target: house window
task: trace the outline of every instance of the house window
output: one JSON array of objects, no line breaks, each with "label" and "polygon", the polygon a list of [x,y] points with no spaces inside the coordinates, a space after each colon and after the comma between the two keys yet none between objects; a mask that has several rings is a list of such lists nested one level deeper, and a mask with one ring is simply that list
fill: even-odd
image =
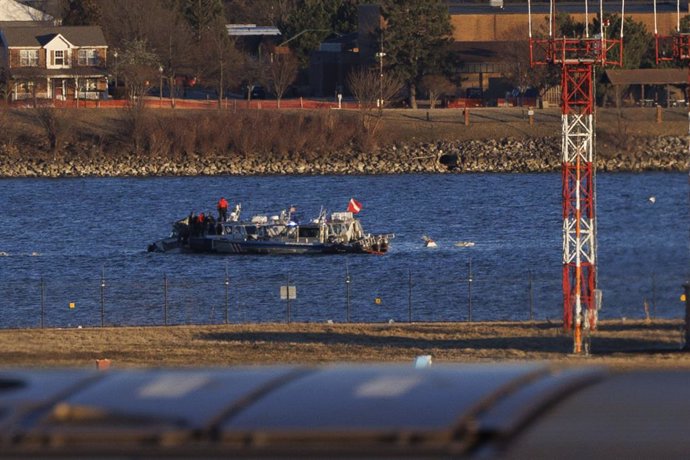
[{"label": "house window", "polygon": [[38,50],[20,50],[20,66],[25,67],[34,67],[38,66]]},{"label": "house window", "polygon": [[83,85],[83,90],[86,91],[97,91],[97,85],[98,81],[95,79],[85,79]]},{"label": "house window", "polygon": [[53,64],[57,66],[64,66],[65,64],[65,58],[64,54],[65,54],[64,50],[55,50],[54,53],[54,59]]},{"label": "house window", "polygon": [[96,49],[80,49],[78,52],[78,64],[81,66],[93,66],[97,65],[98,61],[98,54]]}]

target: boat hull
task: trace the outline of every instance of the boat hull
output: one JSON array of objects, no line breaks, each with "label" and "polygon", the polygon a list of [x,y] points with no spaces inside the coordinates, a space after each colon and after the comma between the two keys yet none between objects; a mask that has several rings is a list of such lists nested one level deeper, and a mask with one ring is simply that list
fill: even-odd
[{"label": "boat hull", "polygon": [[[272,255],[288,255],[301,254],[305,255],[316,254],[368,253],[363,248],[355,244],[346,244],[303,242],[247,241],[240,241],[220,238],[209,238],[199,237],[197,238],[190,238],[188,244],[182,246],[184,250],[200,253],[237,254]],[[379,252],[386,252],[387,247]]]}]

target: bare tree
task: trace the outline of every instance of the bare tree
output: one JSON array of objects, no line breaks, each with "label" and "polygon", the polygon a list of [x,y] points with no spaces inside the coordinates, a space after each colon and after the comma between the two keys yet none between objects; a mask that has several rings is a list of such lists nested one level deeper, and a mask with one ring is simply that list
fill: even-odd
[{"label": "bare tree", "polygon": [[266,63],[258,58],[250,55],[244,55],[244,58],[241,71],[246,79],[246,96],[248,105],[251,101],[252,93],[257,84],[265,84],[266,68]]},{"label": "bare tree", "polygon": [[457,89],[456,85],[449,81],[445,76],[436,74],[431,74],[423,77],[421,83],[421,88],[427,92],[431,110],[434,109],[443,95],[453,95]]},{"label": "bare tree", "polygon": [[348,75],[348,82],[350,89],[357,100],[361,109],[378,109],[379,112],[389,105],[399,93],[403,85],[397,77],[391,73],[380,74],[377,70],[362,68],[357,68]]},{"label": "bare tree", "polygon": [[281,100],[289,87],[296,79],[298,71],[298,61],[292,54],[277,54],[272,56],[272,61],[269,66],[270,80],[270,85],[275,93],[277,100],[278,108],[280,108]]},{"label": "bare tree", "polygon": [[527,25],[522,26],[516,26],[505,34],[506,40],[510,40],[510,46],[506,46],[506,57],[505,62],[508,68],[502,75],[516,88],[518,88],[522,95],[526,89],[531,88],[536,89],[538,93],[540,101],[546,91],[560,83],[560,70],[557,66],[551,65],[541,65],[532,67],[530,60],[529,42],[526,40],[514,40],[514,37],[527,37]]},{"label": "bare tree", "polygon": [[125,49],[123,50],[119,65],[121,74],[125,80],[126,89],[130,103],[142,104],[142,98],[148,90],[151,84],[159,75],[158,67],[160,66],[157,56],[149,49],[147,40],[135,40],[125,44]]},{"label": "bare tree", "polygon": [[204,63],[202,67],[202,72],[204,80],[215,87],[218,93],[218,108],[222,106],[225,90],[229,88],[234,84],[238,82],[238,63],[242,61],[242,55],[236,47],[235,42],[228,34],[223,21],[218,21],[215,26],[204,33],[200,45]]},{"label": "bare tree", "polygon": [[363,68],[357,68],[348,75],[348,81],[349,87],[358,102],[361,116],[362,126],[367,134],[371,137],[375,136],[379,128],[381,121],[384,107],[388,106],[393,99],[399,94],[403,86],[403,82],[390,73],[382,74],[375,70]]}]

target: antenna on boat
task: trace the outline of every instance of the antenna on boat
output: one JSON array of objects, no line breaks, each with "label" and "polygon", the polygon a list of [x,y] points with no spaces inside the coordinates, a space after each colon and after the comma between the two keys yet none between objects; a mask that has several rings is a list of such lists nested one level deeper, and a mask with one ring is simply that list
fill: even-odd
[{"label": "antenna on boat", "polygon": [[[556,0],[549,0],[548,37],[535,37],[533,33],[532,9],[531,0],[528,0],[530,62],[533,67],[537,66],[558,65],[561,69],[562,145],[563,245],[563,288],[564,328],[573,331],[573,353],[579,354],[588,352],[589,334],[596,329],[598,316],[596,264],[597,259],[596,252],[595,186],[594,87],[594,71],[596,67],[609,65],[623,66],[623,34],[625,15],[624,0],[621,5],[620,38],[609,39],[606,35],[606,28],[609,24],[604,18],[603,0],[599,0],[600,37],[589,37],[589,23],[585,28],[583,37],[556,37]],[[584,0],[586,22],[590,22],[588,0]]]}]

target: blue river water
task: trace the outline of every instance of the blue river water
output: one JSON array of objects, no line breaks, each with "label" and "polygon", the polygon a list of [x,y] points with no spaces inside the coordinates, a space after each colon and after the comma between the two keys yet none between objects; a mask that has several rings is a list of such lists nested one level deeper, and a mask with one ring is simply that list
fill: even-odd
[{"label": "blue river water", "polygon": [[[562,233],[560,173],[541,174],[509,174],[415,175],[23,179],[0,179],[2,228],[0,242],[0,328],[49,326],[159,324],[291,321],[435,321],[560,319],[562,315],[561,276]],[[597,179],[598,245],[598,286],[603,292],[602,317],[643,317],[645,300],[652,316],[682,317],[681,287],[690,274],[688,176],[683,173],[648,172],[644,173],[599,173]],[[224,256],[146,253],[147,244],[168,234],[171,222],[192,212],[213,211],[220,195],[242,204],[245,217],[262,211],[273,215],[290,205],[297,205],[304,219],[316,216],[322,206],[331,211],[343,211],[352,196],[363,204],[361,218],[366,231],[396,233],[390,252],[383,256]],[[298,297],[289,302],[280,298],[280,285],[295,284]],[[423,246],[422,234],[434,238],[440,247],[431,250]],[[457,247],[456,242],[474,242],[473,247]]]}]

